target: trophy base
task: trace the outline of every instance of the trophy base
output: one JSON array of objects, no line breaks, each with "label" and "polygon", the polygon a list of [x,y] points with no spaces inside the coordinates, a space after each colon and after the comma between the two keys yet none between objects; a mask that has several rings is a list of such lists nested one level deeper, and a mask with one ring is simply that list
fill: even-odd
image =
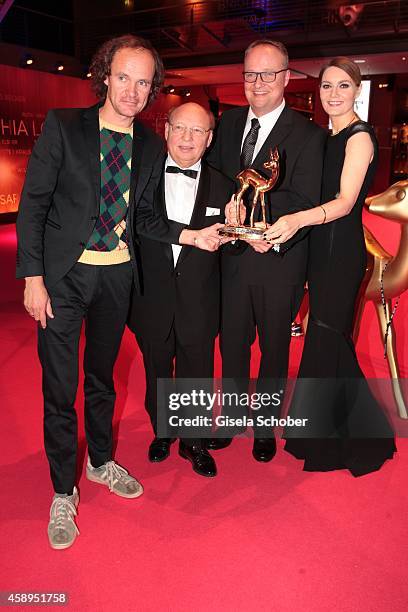
[{"label": "trophy base", "polygon": [[218,231],[219,235],[226,236],[230,238],[248,240],[263,240],[263,235],[266,230],[266,228],[244,226],[224,225],[226,226]]}]

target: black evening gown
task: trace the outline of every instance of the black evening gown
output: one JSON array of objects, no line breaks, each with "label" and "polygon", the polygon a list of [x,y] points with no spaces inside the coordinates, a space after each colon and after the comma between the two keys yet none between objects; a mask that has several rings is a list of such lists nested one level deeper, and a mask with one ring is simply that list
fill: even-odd
[{"label": "black evening gown", "polygon": [[366,252],[362,222],[362,207],[375,173],[378,154],[376,138],[370,125],[359,120],[334,136],[328,136],[323,173],[322,202],[332,201],[340,190],[340,180],[348,138],[360,131],[370,133],[374,146],[374,157],[368,168],[359,196],[351,212],[346,216],[323,225],[314,226],[310,234],[308,278],[310,316],[299,372],[289,412],[290,417],[308,419],[303,427],[285,427],[285,450],[304,462],[304,471],[325,471],[348,468],[354,476],[359,476],[379,469],[386,460],[392,458],[395,448],[393,431],[383,411],[374,398],[359,366],[351,336],[356,300],[366,269]]}]

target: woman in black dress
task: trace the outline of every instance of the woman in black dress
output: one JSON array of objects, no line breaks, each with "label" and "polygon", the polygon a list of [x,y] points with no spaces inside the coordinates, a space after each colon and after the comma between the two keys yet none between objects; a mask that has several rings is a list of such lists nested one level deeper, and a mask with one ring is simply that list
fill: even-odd
[{"label": "woman in black dress", "polygon": [[265,232],[265,239],[273,244],[285,242],[301,227],[311,226],[308,277],[310,315],[298,378],[289,414],[293,417],[308,419],[305,427],[287,427],[284,434],[286,440],[285,449],[296,457],[304,460],[304,469],[308,471],[324,471],[347,468],[355,477],[379,469],[385,460],[392,458],[395,448],[393,432],[383,412],[372,395],[357,360],[351,336],[354,312],[359,289],[366,270],[366,252],[362,221],[362,207],[375,173],[378,153],[376,139],[371,126],[359,119],[354,110],[354,103],[361,90],[361,75],[357,65],[347,58],[335,58],[323,68],[320,74],[320,95],[323,107],[331,119],[332,133],[328,138],[324,164],[321,204],[311,209],[282,217]]}]

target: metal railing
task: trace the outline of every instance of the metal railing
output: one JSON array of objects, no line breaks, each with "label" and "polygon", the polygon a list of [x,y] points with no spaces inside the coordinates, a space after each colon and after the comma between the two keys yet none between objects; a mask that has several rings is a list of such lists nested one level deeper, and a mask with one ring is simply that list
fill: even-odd
[{"label": "metal railing", "polygon": [[94,12],[90,15],[89,7],[79,8],[75,22],[59,17],[47,15],[14,4],[0,27],[0,38],[7,42],[17,42],[26,46],[73,54],[75,43],[79,49],[82,61],[87,62],[99,43],[112,36],[129,32],[134,32],[148,37],[164,57],[169,56],[233,51],[244,48],[248,42],[258,36],[266,35],[284,39],[290,47],[316,41],[340,42],[350,40],[367,40],[381,37],[402,38],[408,34],[408,0],[368,0],[355,4],[348,4],[346,0],[208,0],[183,2],[156,0],[134,2],[135,9],[130,10],[121,5],[121,10],[112,8],[110,15],[106,11]]}]

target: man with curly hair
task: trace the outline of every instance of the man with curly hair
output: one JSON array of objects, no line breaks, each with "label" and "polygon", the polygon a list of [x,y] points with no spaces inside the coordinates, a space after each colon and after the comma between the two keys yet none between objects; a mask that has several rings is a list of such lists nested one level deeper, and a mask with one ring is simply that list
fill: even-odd
[{"label": "man with curly hair", "polygon": [[108,487],[111,492],[124,498],[136,498],[143,493],[142,485],[112,458],[112,422],[115,400],[113,371],[128,313],[132,284],[139,291],[139,278],[133,226],[137,222],[138,234],[175,244],[187,244],[214,251],[219,242],[215,227],[199,231],[184,229],[185,225],[153,215],[152,196],[160,175],[163,146],[160,137],[134,119],[158,93],[162,84],[164,71],[161,59],[148,41],[129,34],[106,42],[95,55],[91,68],[95,90],[101,103],[86,109],[56,109],[49,112],[29,162],[17,223],[18,244],[17,277],[25,279],[24,305],[29,314],[38,322],[38,350],[43,372],[44,416],[44,440],[55,494],[51,505],[48,537],[52,549],[65,549],[72,545],[79,532],[75,522],[79,498],[76,483],[77,446],[77,419],[74,405],[78,382],[78,349],[81,327],[85,320],[86,342],[84,360],[85,429],[88,446],[86,475],[89,480]]}]

